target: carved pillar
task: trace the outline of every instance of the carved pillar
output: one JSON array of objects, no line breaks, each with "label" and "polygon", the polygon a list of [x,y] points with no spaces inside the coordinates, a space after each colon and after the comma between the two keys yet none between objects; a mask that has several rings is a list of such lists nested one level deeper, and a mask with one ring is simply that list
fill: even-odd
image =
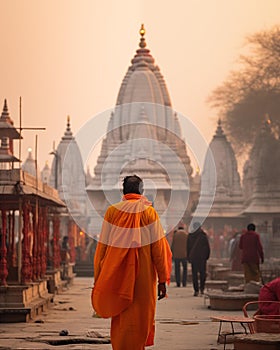
[{"label": "carved pillar", "polygon": [[49,268],[53,267],[53,239],[50,239],[50,228],[51,220],[49,216],[50,215],[47,215],[46,220],[46,232],[47,250],[47,268]]},{"label": "carved pillar", "polygon": [[60,267],[60,248],[59,244],[60,232],[59,233],[60,225],[60,220],[57,214],[53,218],[53,265],[54,269],[56,269]]},{"label": "carved pillar", "polygon": [[47,208],[45,207],[46,208],[41,208],[39,219],[39,224],[40,222],[39,228],[40,226],[41,246],[41,268],[40,273],[41,278],[44,278],[46,272],[47,264],[47,241],[48,237],[47,232]]},{"label": "carved pillar", "polygon": [[15,212],[13,209],[11,217],[11,254],[10,258],[11,266],[16,267],[17,265],[16,251],[15,236]]},{"label": "carved pillar", "polygon": [[28,202],[24,202],[23,205],[22,216],[23,214],[23,228],[22,230],[23,234],[22,255],[22,268],[21,273],[22,283],[25,284],[31,282],[32,271],[31,262],[30,250],[31,244],[31,237],[29,237],[30,223],[30,206]]},{"label": "carved pillar", "polygon": [[38,227],[36,207],[33,207],[32,210],[32,231],[29,232],[30,236],[32,233],[33,237],[32,257],[32,280],[34,281],[38,280],[38,248],[37,250],[38,244]]},{"label": "carved pillar", "polygon": [[43,208],[39,207],[37,213],[38,214],[37,221],[37,271],[38,279],[40,279],[42,274],[42,246],[43,242],[42,237],[43,232],[42,231],[42,209]]},{"label": "carved pillar", "polygon": [[8,217],[7,230],[7,234],[6,238],[7,244],[7,262],[10,267],[11,265],[11,260],[12,248],[11,243],[12,239],[11,232],[11,213],[9,210],[7,213]]},{"label": "carved pillar", "polygon": [[6,212],[5,210],[1,210],[2,222],[2,233],[1,237],[0,256],[0,284],[5,286],[7,285],[7,281],[6,280],[8,275],[7,262],[7,255],[6,240],[7,220],[6,216]]},{"label": "carved pillar", "polygon": [[80,230],[78,226],[75,226],[77,233],[78,238],[79,236],[79,242],[80,252],[80,257],[81,261],[85,261],[86,259],[86,245],[85,234],[84,232]]},{"label": "carved pillar", "polygon": [[43,245],[43,239],[42,234],[43,236],[42,223],[43,218],[42,215],[42,209],[40,206],[38,209],[37,228],[37,270],[38,278],[40,279],[42,276],[42,263],[43,255],[42,257]]},{"label": "carved pillar", "polygon": [[69,246],[70,250],[69,252],[70,258],[70,262],[73,263],[75,262],[76,253],[75,250],[75,225],[71,219],[69,219],[68,224],[68,232]]}]

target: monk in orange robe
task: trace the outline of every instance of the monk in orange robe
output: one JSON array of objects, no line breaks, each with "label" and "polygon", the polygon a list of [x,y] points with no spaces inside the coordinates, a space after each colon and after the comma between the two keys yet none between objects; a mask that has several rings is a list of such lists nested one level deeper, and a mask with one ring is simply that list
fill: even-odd
[{"label": "monk in orange robe", "polygon": [[94,263],[94,286],[92,292],[92,306],[99,316],[106,318],[111,317],[111,341],[113,350],[142,350],[147,346],[154,345],[156,297],[156,287],[158,283],[158,301],[166,296],[166,283],[169,283],[172,263],[169,245],[166,239],[156,211],[142,194],[143,190],[143,182],[138,176],[134,175],[124,178],[123,189],[124,196],[122,201],[109,207],[106,212],[103,223],[102,230],[95,254]]}]

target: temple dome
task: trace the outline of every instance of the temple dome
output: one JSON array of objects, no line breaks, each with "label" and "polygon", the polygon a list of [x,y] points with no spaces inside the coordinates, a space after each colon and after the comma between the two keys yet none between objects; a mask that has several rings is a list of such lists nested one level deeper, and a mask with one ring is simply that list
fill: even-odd
[{"label": "temple dome", "polygon": [[173,112],[171,102],[165,81],[158,66],[154,63],[155,61],[150,52],[146,47],[145,34],[145,30],[142,24],[140,31],[141,36],[139,46],[133,59],[123,80],[118,94],[115,111],[113,117],[113,126],[121,129],[117,137],[123,141],[129,138],[129,128],[123,126],[126,124],[130,125],[138,122],[144,105],[150,123],[162,128],[161,132],[158,128],[156,137],[160,140],[167,139],[164,130],[172,132],[180,137],[182,136],[181,129],[177,117]]},{"label": "temple dome", "polygon": [[81,198],[80,206],[83,205],[82,201],[84,201],[82,194],[85,188],[85,176],[83,168],[83,164],[81,155],[80,150],[72,133],[70,125],[70,119],[68,116],[66,130],[56,150],[51,153],[54,157],[51,168],[50,185],[58,190],[61,199],[66,200],[70,195],[76,202],[80,196]]},{"label": "temple dome", "polygon": [[216,132],[209,146],[212,152],[214,159],[216,167],[217,179],[217,183],[216,185],[218,193],[221,188],[225,189],[226,192],[229,196],[233,193],[241,193],[240,177],[237,168],[237,163],[235,155],[233,149],[224,132],[220,121],[219,119]]},{"label": "temple dome", "polygon": [[[22,166],[22,170],[31,175],[35,177],[36,177],[36,162],[32,155],[32,150],[30,147],[28,150],[28,155],[26,159],[23,163]],[[39,173],[38,168],[37,170],[37,176]]]},{"label": "temple dome", "polygon": [[280,155],[280,143],[273,133],[271,127],[271,123],[269,119],[264,122],[264,123],[259,133],[256,138],[248,159],[245,164],[243,170],[243,184],[247,208],[245,212],[260,212],[279,211],[280,199],[280,167],[279,163]]},{"label": "temple dome", "polygon": [[51,173],[51,170],[48,164],[48,162],[46,162],[44,167],[41,172],[41,181],[44,183],[49,184],[50,177]]},{"label": "temple dome", "polygon": [[[87,188],[89,197],[98,213],[103,214],[107,205],[120,199],[120,183],[122,178],[130,174],[137,174],[144,179],[145,196],[154,197],[154,205],[158,212],[165,215],[165,227],[169,229],[172,222],[181,220],[181,215],[189,214],[193,199],[198,194],[193,192],[192,175],[192,169],[185,142],[182,136],[181,128],[177,114],[172,110],[170,97],[163,77],[150,52],[146,47],[145,32],[143,24],[140,31],[141,37],[139,47],[136,52],[121,84],[115,107],[108,122],[106,135],[103,140],[101,150],[94,171],[93,179]],[[99,219],[97,215],[91,219],[98,233],[97,223]],[[173,201],[171,206],[168,201]]]},{"label": "temple dome", "polygon": [[146,48],[146,44],[144,36],[146,34],[142,24],[140,31],[141,37],[138,49],[134,57],[131,61],[132,64],[129,68],[122,82],[117,99],[117,105],[138,102],[143,102],[159,104],[169,106],[171,106],[171,103],[168,91],[163,77],[159,69],[159,67],[154,64],[154,58],[150,55],[150,50]]},{"label": "temple dome", "polygon": [[243,201],[244,201],[241,187],[240,178],[237,168],[237,161],[233,149],[224,132],[221,124],[221,120],[219,120],[215,135],[209,145],[209,150],[206,155],[201,182],[201,201],[205,200],[208,206],[209,204],[209,198],[213,197],[213,204],[209,216],[215,217],[224,216],[235,216],[240,214],[243,210]]},{"label": "temple dome", "polygon": [[[130,171],[133,167],[136,172],[145,176],[149,173],[155,173],[155,164],[149,164],[151,157],[163,166],[156,166],[159,179],[155,182],[162,188],[170,188],[168,177],[163,168],[174,168],[176,161],[167,148],[171,149],[182,163],[188,176],[192,175],[192,169],[183,139],[180,124],[177,115],[172,109],[169,94],[163,77],[158,67],[154,63],[154,59],[146,47],[145,32],[143,24],[140,31],[141,36],[139,46],[121,85],[118,96],[116,106],[108,124],[107,132],[95,170],[94,184],[101,186],[101,174],[104,160],[111,154],[113,159],[104,176],[103,180],[111,182],[117,181],[110,175],[113,169],[122,169],[125,174],[127,170],[123,169],[124,160],[131,159],[138,159],[133,164],[132,168],[128,166]],[[177,171],[178,187],[186,186],[187,180],[184,172]],[[140,154],[145,154],[146,160],[142,156],[138,160]],[[116,152],[117,145],[122,145]],[[140,140],[136,143],[129,140]],[[141,145],[141,138],[145,145]]]}]

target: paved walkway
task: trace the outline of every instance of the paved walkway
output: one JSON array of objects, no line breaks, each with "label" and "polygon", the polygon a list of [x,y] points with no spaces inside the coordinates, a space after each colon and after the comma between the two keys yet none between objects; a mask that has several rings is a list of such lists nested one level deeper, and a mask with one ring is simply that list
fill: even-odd
[{"label": "paved walkway", "polygon": [[[29,349],[55,349],[59,350],[70,349],[79,350],[92,349],[107,350],[111,349],[111,344],[95,344],[89,343],[98,341],[102,343],[108,342],[110,327],[110,320],[94,317],[90,301],[92,278],[75,278],[74,284],[71,288],[56,296],[54,304],[51,310],[39,316],[35,322],[11,324],[0,324],[0,349],[24,350]],[[196,350],[223,349],[223,345],[216,344],[219,323],[209,321],[211,316],[215,316],[223,314],[242,315],[242,312],[222,312],[208,309],[203,297],[193,297],[193,291],[190,285],[185,288],[177,288],[173,282],[168,289],[168,298],[158,301],[156,319],[156,333],[155,346],[146,348],[149,350]],[[68,330],[68,336],[58,335],[63,330]],[[233,349],[233,344],[228,344],[226,349]]]}]

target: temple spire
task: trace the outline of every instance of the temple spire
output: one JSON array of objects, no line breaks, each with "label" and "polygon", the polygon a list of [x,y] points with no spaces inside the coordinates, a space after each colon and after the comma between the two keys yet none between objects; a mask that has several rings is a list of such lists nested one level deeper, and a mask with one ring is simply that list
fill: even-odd
[{"label": "temple spire", "polygon": [[3,110],[2,112],[1,119],[6,121],[11,122],[11,120],[9,114],[7,103],[7,99],[5,99],[4,102]]}]

